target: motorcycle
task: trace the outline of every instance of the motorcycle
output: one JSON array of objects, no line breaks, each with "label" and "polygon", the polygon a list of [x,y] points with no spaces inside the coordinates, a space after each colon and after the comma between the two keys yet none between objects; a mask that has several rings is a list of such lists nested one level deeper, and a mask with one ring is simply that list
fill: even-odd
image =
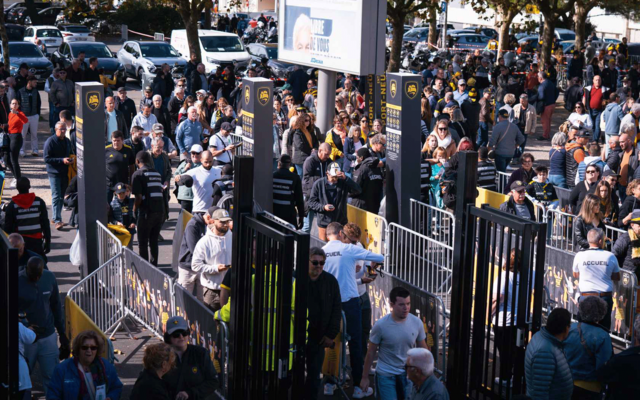
[{"label": "motorcycle", "polygon": [[255,28],[250,28],[245,31],[242,38],[244,44],[257,43],[267,43],[267,31],[262,28],[257,27]]}]

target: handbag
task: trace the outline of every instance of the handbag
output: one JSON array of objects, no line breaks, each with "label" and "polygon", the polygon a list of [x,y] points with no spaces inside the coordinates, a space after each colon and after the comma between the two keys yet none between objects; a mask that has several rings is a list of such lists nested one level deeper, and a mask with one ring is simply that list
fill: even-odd
[{"label": "handbag", "polygon": [[10,141],[9,134],[5,132],[2,130],[0,130],[0,151],[9,151],[10,143]]}]

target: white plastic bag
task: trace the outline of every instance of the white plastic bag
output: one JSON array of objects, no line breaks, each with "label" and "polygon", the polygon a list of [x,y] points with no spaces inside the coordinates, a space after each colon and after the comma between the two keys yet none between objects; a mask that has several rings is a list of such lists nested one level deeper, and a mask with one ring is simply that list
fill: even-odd
[{"label": "white plastic bag", "polygon": [[70,249],[70,260],[71,264],[78,267],[82,266],[82,260],[80,248],[80,240],[79,233],[78,231]]}]

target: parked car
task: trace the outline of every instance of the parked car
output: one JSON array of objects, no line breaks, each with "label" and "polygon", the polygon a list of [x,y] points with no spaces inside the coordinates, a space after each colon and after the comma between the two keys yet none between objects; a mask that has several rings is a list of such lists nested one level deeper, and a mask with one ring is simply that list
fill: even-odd
[{"label": "parked car", "polygon": [[414,28],[404,34],[403,39],[403,44],[408,42],[412,43],[425,42],[428,40],[429,32],[429,27],[420,27],[418,28]]},{"label": "parked car", "polygon": [[[30,72],[34,74],[38,80],[38,83],[43,84],[53,71],[53,64],[45,56],[35,44],[22,41],[17,41],[13,42],[9,42],[10,70],[10,75],[15,75],[22,63],[27,63],[30,69]],[[3,47],[0,51],[0,58],[1,60],[4,53]]]},{"label": "parked car", "polygon": [[22,15],[22,19],[18,21],[27,25],[31,25],[32,21],[40,25],[55,25],[58,16],[65,8],[56,6],[44,9],[37,12],[37,16],[35,18],[27,11]]},{"label": "parked car", "polygon": [[25,27],[21,25],[13,24],[8,23],[7,25],[6,23],[6,29],[9,41],[22,41],[24,37],[24,34],[26,29]]},{"label": "parked car", "polygon": [[46,46],[47,54],[50,54],[62,44],[63,40],[62,34],[59,29],[54,26],[49,26],[43,25],[41,26],[31,26],[26,29],[24,35],[24,41],[31,42],[35,44],[38,39]]},{"label": "parked car", "polygon": [[608,44],[612,44],[616,45],[623,42],[619,39],[613,38],[604,38],[604,42],[606,42]]},{"label": "parked car", "polygon": [[117,55],[119,62],[123,65],[126,76],[134,78],[142,82],[151,82],[155,76],[157,70],[165,63],[173,67],[172,75],[175,79],[183,76],[187,62],[175,48],[166,42],[154,41],[128,41],[123,44]]},{"label": "parked car", "polygon": [[[7,6],[4,10],[5,22],[14,22],[13,17],[12,16],[16,15],[15,13],[16,9],[22,8],[26,8],[26,2],[17,2]],[[52,6],[52,2],[34,2],[33,5],[36,10],[41,10]]]},{"label": "parked car", "polygon": [[105,75],[111,78],[115,77],[117,80],[116,87],[124,86],[125,81],[124,68],[122,64],[117,60],[117,56],[113,54],[105,44],[101,42],[73,42],[69,43],[64,43],[52,54],[51,59],[52,63],[57,66],[63,68],[68,68],[81,51],[85,51],[85,61],[88,62],[91,57],[98,57],[98,68],[104,68]]},{"label": "parked car", "polygon": [[459,34],[452,35],[452,39],[454,44],[454,48],[463,49],[473,49],[471,50],[480,49],[484,49],[492,38],[483,35],[473,34],[467,34],[463,33]]},{"label": "parked car", "polygon": [[78,41],[82,42],[91,41],[95,41],[95,38],[87,27],[83,25],[59,25],[58,27],[61,32],[63,37],[63,41],[69,43]]},{"label": "parked car", "polygon": [[[215,30],[198,30],[202,59],[206,72],[209,73],[214,70],[220,65],[224,65],[233,64],[237,67],[248,67],[251,58],[237,34],[217,31]],[[186,30],[182,29],[180,30],[173,30],[171,36],[171,44],[176,50],[180,52],[185,60],[189,60],[189,47],[187,39]]]},{"label": "parked car", "polygon": [[495,38],[497,39],[499,35],[498,31],[492,28],[471,26],[472,27],[467,27],[462,29],[465,31],[474,32],[474,33],[483,35],[491,38]]},{"label": "parked car", "polygon": [[267,64],[271,69],[275,77],[281,80],[287,79],[289,73],[293,71],[294,65],[287,63],[278,60],[278,55],[277,44],[264,44],[254,43],[246,46],[248,52],[251,56],[254,63],[259,64],[263,58],[268,58],[269,60]]}]

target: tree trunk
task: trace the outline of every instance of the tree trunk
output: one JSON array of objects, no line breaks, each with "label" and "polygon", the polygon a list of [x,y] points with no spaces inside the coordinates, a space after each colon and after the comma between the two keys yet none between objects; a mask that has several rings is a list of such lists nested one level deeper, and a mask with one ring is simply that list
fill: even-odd
[{"label": "tree trunk", "polygon": [[211,29],[211,18],[212,12],[211,8],[206,8],[204,9],[205,17],[203,28],[206,29]]},{"label": "tree trunk", "polygon": [[518,13],[512,9],[510,9],[505,12],[501,6],[498,11],[501,17],[501,24],[499,28],[499,37],[498,39],[499,43],[498,56],[496,60],[502,56],[504,52],[508,51],[509,41],[509,32],[510,26],[513,20]]},{"label": "tree trunk", "polygon": [[[4,48],[3,57],[3,62],[7,70],[9,70],[10,62],[9,55],[10,57],[9,50],[9,40],[6,28],[6,24],[4,18],[4,11],[0,14],[0,37],[3,50]],[[4,0],[0,0],[0,9],[4,10]]]},{"label": "tree trunk", "polygon": [[403,22],[406,15],[402,14],[397,16],[397,18],[390,17],[391,22],[393,31],[391,47],[391,51],[389,63],[387,70],[389,72],[398,72],[401,64],[401,54],[404,32],[404,24]]},{"label": "tree trunk", "polygon": [[543,43],[541,51],[541,58],[540,70],[544,70],[545,63],[551,61],[551,57],[553,45],[555,29],[555,20],[553,14],[544,14],[544,30],[542,38]]},{"label": "tree trunk", "polygon": [[192,16],[191,10],[181,10],[181,13],[185,27],[188,44],[190,53],[189,58],[191,54],[196,54],[196,62],[201,62],[201,49],[200,49],[198,32],[197,19]]},{"label": "tree trunk", "polygon": [[586,35],[585,31],[586,21],[588,14],[591,8],[577,2],[575,5],[574,21],[574,25],[576,36],[575,45],[575,49],[579,51],[583,49],[584,43],[586,39]]},{"label": "tree trunk", "polygon": [[432,0],[432,5],[428,11],[429,31],[428,42],[436,46],[438,40],[437,23],[437,18],[438,10],[437,6],[438,4],[438,0]]}]

